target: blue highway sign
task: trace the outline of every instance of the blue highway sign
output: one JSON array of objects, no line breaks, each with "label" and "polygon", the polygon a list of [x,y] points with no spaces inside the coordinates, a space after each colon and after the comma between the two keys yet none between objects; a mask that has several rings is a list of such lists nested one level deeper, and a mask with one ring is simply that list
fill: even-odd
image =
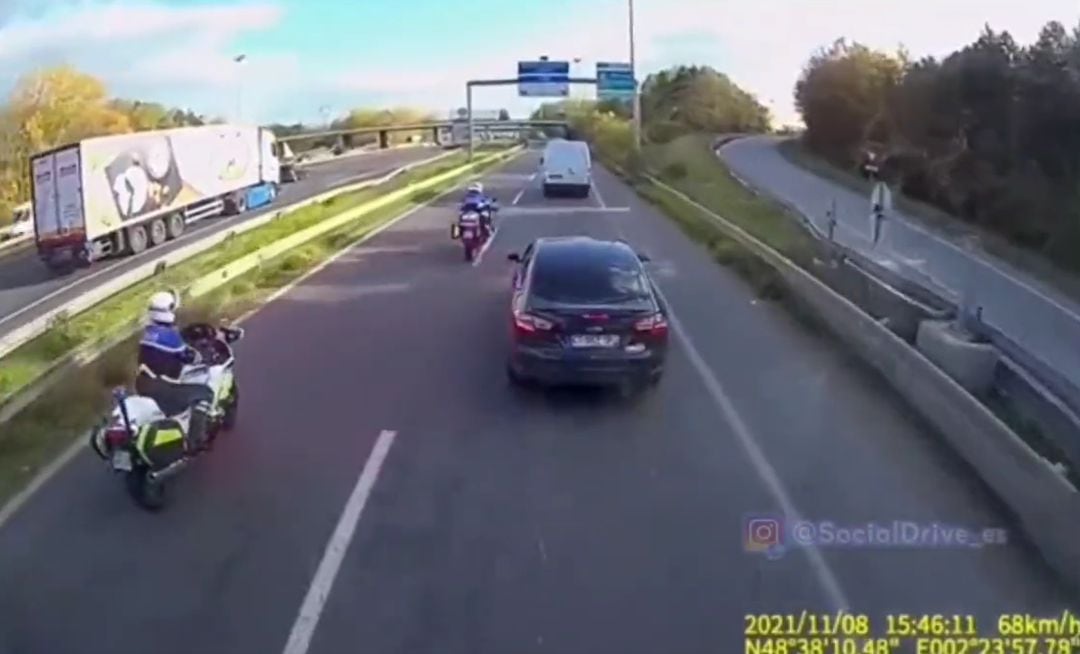
[{"label": "blue highway sign", "polygon": [[569,62],[563,61],[529,61],[518,63],[518,79],[519,97],[569,97]]},{"label": "blue highway sign", "polygon": [[596,68],[597,90],[597,99],[602,100],[623,100],[632,98],[636,88],[636,82],[633,69],[629,63],[598,62]]}]

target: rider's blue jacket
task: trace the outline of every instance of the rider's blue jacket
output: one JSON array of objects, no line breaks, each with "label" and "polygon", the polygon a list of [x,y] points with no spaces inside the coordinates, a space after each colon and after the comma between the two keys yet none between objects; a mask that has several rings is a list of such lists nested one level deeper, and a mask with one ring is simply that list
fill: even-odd
[{"label": "rider's blue jacket", "polygon": [[193,362],[195,357],[194,352],[184,341],[178,329],[172,325],[151,323],[144,329],[139,348],[139,364],[140,372],[147,372],[156,377],[165,381],[177,382],[185,365]]}]

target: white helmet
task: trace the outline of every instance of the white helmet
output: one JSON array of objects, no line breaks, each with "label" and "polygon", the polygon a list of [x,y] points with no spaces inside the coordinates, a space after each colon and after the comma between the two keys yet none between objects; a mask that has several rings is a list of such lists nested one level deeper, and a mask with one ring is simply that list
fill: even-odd
[{"label": "white helmet", "polygon": [[147,317],[150,321],[158,323],[171,325],[175,323],[176,319],[175,311],[179,308],[179,297],[175,292],[169,291],[162,291],[154,294],[149,300]]},{"label": "white helmet", "polygon": [[477,193],[482,194],[484,189],[483,184],[479,182],[474,182],[468,186],[467,191]]}]

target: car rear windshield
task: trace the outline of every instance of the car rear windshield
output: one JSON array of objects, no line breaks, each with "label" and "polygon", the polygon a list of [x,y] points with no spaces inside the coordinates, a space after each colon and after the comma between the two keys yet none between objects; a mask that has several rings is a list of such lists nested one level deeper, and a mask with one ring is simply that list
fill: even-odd
[{"label": "car rear windshield", "polygon": [[614,250],[606,252],[587,251],[583,252],[563,251],[538,253],[530,289],[531,303],[536,307],[616,305],[634,309],[647,309],[653,306],[647,278],[635,256]]}]

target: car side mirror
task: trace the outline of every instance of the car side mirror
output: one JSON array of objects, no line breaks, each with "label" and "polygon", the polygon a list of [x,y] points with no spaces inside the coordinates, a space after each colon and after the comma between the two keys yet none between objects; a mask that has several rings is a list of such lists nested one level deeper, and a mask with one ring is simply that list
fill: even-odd
[{"label": "car side mirror", "polygon": [[520,254],[516,253],[517,252],[513,252],[509,254],[508,253],[507,258],[509,261],[520,262],[521,258]]}]

